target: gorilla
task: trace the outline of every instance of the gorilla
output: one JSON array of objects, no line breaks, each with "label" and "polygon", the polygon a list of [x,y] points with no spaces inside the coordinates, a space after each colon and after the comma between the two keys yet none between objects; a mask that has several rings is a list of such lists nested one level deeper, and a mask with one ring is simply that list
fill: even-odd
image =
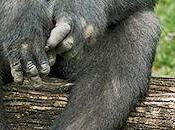
[{"label": "gorilla", "polygon": [[[145,96],[147,92],[149,84],[149,79],[154,58],[156,47],[161,31],[159,21],[154,12],[154,6],[158,0],[1,0],[0,3],[0,68],[0,80],[1,86],[12,81],[13,78],[15,83],[22,83],[25,76],[29,79],[38,87],[42,80],[42,77],[48,75],[53,77],[62,78],[75,83],[75,86],[71,89],[70,96],[70,101],[67,107],[53,125],[50,130],[122,130],[129,114],[135,107],[139,100]],[[8,124],[5,123],[2,101],[3,94],[1,89],[0,129],[5,130],[9,129]]]}]

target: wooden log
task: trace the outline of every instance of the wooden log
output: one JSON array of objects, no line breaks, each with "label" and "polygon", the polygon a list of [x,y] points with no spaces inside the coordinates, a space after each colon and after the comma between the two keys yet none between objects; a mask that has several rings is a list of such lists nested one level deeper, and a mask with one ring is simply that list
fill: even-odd
[{"label": "wooden log", "polygon": [[[33,88],[29,81],[25,81],[23,85],[18,85],[14,83],[8,85],[3,88],[5,96],[4,97],[5,107],[8,119],[7,121],[11,124],[11,130],[48,130],[52,123],[55,118],[59,117],[59,113],[63,110],[66,105],[68,101],[69,89],[73,84],[67,82],[63,80],[49,78],[49,79],[43,81],[43,85],[38,88]],[[131,113],[126,126],[125,130],[175,130],[175,79],[171,78],[153,78],[152,77],[148,96],[137,106],[136,111]]]},{"label": "wooden log", "polygon": [[175,130],[175,79],[171,78],[152,78],[151,80],[149,92],[147,97],[140,103],[138,105],[135,112],[132,112],[129,117],[127,125],[126,130],[151,130]]}]

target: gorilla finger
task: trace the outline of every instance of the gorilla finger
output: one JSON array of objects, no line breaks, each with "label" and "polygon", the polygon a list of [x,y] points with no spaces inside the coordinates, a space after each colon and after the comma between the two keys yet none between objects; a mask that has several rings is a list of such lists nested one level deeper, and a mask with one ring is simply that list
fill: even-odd
[{"label": "gorilla finger", "polygon": [[52,49],[56,47],[70,32],[71,31],[71,27],[70,24],[66,23],[62,21],[62,22],[57,23],[56,27],[52,30],[49,38],[47,42],[47,44],[45,48],[47,52],[49,49]]},{"label": "gorilla finger", "polygon": [[55,64],[56,60],[56,54],[55,49],[53,49],[47,52],[47,56],[49,61],[50,66],[53,66]]},{"label": "gorilla finger", "polygon": [[31,80],[32,81],[35,83],[37,83],[37,84],[42,82],[41,78],[40,78],[38,70],[36,66],[34,65],[32,61],[28,61],[27,65],[26,66],[27,69],[26,72],[27,75]]},{"label": "gorilla finger", "polygon": [[33,64],[32,59],[32,54],[30,53],[31,51],[31,47],[28,45],[30,44],[24,43],[22,44],[21,45],[21,52],[24,66],[27,74],[29,74],[29,77],[34,76],[38,74],[37,71],[36,66]]},{"label": "gorilla finger", "polygon": [[64,53],[70,51],[73,47],[74,40],[72,36],[70,36],[68,37],[61,42],[63,43],[59,43],[61,44],[57,46],[55,50],[56,50],[56,54],[59,54]]},{"label": "gorilla finger", "polygon": [[22,83],[23,81],[23,75],[22,66],[20,62],[20,60],[18,60],[18,61],[11,64],[10,65],[11,69],[11,73],[14,79],[14,82],[18,83]]},{"label": "gorilla finger", "polygon": [[29,77],[34,77],[38,75],[39,75],[38,69],[37,69],[36,65],[34,65],[32,61],[28,61],[26,67],[26,73],[27,73]]},{"label": "gorilla finger", "polygon": [[9,64],[10,62],[11,73],[14,79],[14,82],[18,83],[22,83],[23,81],[23,73],[22,66],[20,60],[21,59],[19,51],[15,49],[14,49],[10,51],[9,50],[8,56]]},{"label": "gorilla finger", "polygon": [[39,68],[39,73],[43,76],[45,76],[49,74],[50,72],[50,67],[47,55],[44,49],[40,48],[42,49],[38,49],[41,47],[37,46],[40,44],[38,43],[37,45],[37,42],[34,49],[33,47],[33,52],[34,52],[33,56],[35,57],[37,64],[38,70]]},{"label": "gorilla finger", "polygon": [[39,83],[41,80],[39,78],[35,78],[35,77],[39,77],[38,69],[37,68],[34,64],[32,58],[33,60],[32,55],[33,54],[29,52],[31,52],[31,48],[27,43],[23,43],[21,46],[21,52],[24,66],[27,77],[28,77],[33,81]]}]

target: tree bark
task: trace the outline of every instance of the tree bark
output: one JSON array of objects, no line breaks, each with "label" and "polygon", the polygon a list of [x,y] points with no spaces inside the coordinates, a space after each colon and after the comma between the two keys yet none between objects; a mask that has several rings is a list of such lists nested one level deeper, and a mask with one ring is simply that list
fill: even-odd
[{"label": "tree bark", "polygon": [[[48,130],[52,123],[55,118],[59,117],[59,113],[63,110],[67,103],[68,102],[69,90],[73,84],[67,82],[63,80],[49,78],[49,79],[43,81],[43,85],[36,88],[31,85],[29,81],[25,81],[23,85],[18,85],[14,83],[8,85],[3,87],[4,93],[4,101],[5,105],[4,105],[6,112],[7,120],[11,125],[11,130]],[[127,124],[125,130],[157,130],[175,130],[175,79],[171,78],[152,78],[151,80],[149,92],[146,98],[140,103],[138,105],[135,111],[131,113],[128,119]]]}]

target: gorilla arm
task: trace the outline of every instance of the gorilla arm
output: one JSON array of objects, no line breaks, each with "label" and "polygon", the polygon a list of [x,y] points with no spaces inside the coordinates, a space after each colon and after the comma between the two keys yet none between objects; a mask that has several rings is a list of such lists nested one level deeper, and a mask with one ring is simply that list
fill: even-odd
[{"label": "gorilla arm", "polygon": [[56,54],[59,54],[65,57],[69,58],[73,58],[82,53],[82,49],[84,45],[84,43],[87,43],[87,45],[93,45],[95,42],[97,37],[105,32],[106,29],[111,23],[115,23],[121,21],[121,20],[126,18],[130,15],[138,10],[149,8],[153,8],[157,0],[82,0],[63,1],[57,0],[57,3],[55,4],[54,13],[56,24],[56,26],[52,31],[46,47],[47,50],[52,50],[48,52],[50,62],[51,60],[53,65],[56,59]]}]

